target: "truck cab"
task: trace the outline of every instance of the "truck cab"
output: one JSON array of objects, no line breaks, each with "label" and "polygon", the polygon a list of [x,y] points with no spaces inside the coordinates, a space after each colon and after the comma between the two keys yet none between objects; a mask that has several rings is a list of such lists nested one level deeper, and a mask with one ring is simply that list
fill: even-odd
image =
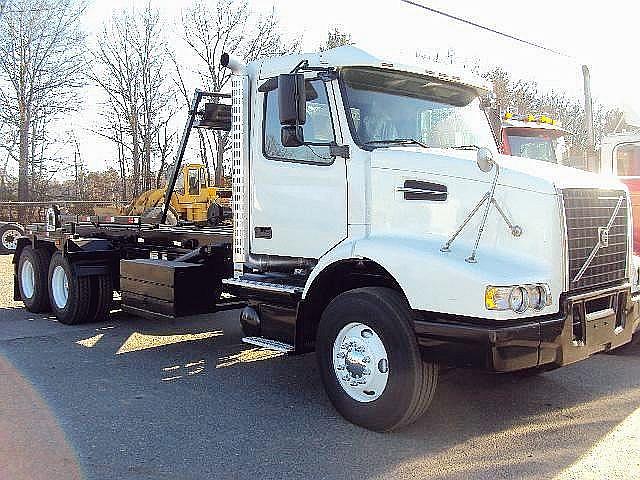
[{"label": "truck cab", "polygon": [[[631,224],[628,190],[621,182],[559,165],[553,149],[541,160],[500,155],[484,109],[489,86],[482,80],[444,66],[416,67],[379,59],[351,46],[320,53],[279,57],[246,64],[226,54],[221,60],[233,73],[232,107],[234,244],[234,277],[222,281],[229,290],[252,299],[240,317],[248,342],[292,353],[316,351],[322,380],[335,407],[349,420],[376,430],[390,430],[414,420],[430,402],[440,362],[502,372],[556,368],[629,342],[639,320],[630,292]],[[547,141],[565,132],[545,126],[531,138]]]},{"label": "truck cab", "polygon": [[528,158],[567,166],[568,152],[566,136],[571,134],[551,118],[545,115],[538,116],[528,115],[517,115],[507,112],[503,117],[501,132],[502,150],[503,154]]}]

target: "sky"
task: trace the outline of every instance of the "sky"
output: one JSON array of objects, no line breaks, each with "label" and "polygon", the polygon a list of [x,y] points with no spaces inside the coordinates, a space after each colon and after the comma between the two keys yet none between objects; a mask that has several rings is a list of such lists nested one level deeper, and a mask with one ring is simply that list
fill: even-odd
[{"label": "sky", "polygon": [[[493,0],[416,0],[420,3],[550,48],[563,52],[566,56],[555,55],[451,20],[397,0],[249,0],[251,9],[264,13],[275,7],[285,34],[291,39],[302,34],[304,51],[314,51],[326,39],[329,28],[338,27],[351,34],[356,45],[378,56],[398,62],[415,63],[416,50],[428,55],[445,55],[451,48],[460,61],[477,62],[485,66],[503,66],[514,78],[535,79],[543,89],[563,89],[577,97],[583,96],[581,66],[586,63],[591,68],[593,97],[606,104],[640,112],[640,89],[636,86],[640,74],[640,66],[632,53],[637,43],[637,33],[640,5],[635,2],[618,0],[587,2],[570,0],[529,2]],[[89,131],[94,128],[101,99],[99,90],[89,90],[83,112],[71,126],[79,139],[82,158],[92,170],[115,164],[115,151],[110,144]],[[84,27],[93,42],[92,36],[111,15],[115,9],[143,7],[147,0],[93,0],[84,19]],[[168,18],[167,31],[179,57],[183,48],[179,35],[180,8],[190,5],[190,0],[150,0]]]}]

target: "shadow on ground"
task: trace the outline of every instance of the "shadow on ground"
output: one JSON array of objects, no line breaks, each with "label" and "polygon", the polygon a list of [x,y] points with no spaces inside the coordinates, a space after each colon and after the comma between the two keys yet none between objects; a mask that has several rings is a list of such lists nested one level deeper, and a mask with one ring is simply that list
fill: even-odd
[{"label": "shadow on ground", "polygon": [[621,355],[603,355],[532,379],[452,369],[443,376],[432,407],[417,424],[394,434],[376,434],[348,424],[334,411],[322,390],[313,355],[286,358],[242,344],[236,310],[171,322],[145,321],[114,312],[110,322],[74,327],[61,326],[53,319],[10,308],[0,310],[3,331],[0,349],[22,376],[34,384],[51,408],[76,451],[87,478],[201,479],[206,478],[549,478],[569,466],[640,405],[640,345],[629,348]]}]

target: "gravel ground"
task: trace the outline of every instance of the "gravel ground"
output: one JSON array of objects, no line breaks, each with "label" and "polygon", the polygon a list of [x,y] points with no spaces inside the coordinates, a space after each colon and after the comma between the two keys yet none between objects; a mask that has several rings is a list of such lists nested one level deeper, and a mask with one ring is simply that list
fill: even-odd
[{"label": "gravel ground", "polygon": [[10,256],[0,256],[0,479],[215,479],[395,479],[436,478],[441,479],[640,478],[640,346],[614,355],[600,355],[568,367],[531,378],[452,370],[443,375],[432,407],[418,423],[394,434],[375,434],[345,422],[331,406],[322,389],[313,356],[283,357],[242,344],[237,311],[191,317],[175,322],[144,321],[113,311],[110,322],[72,327],[60,325],[52,316],[30,314],[12,299],[12,268]]}]

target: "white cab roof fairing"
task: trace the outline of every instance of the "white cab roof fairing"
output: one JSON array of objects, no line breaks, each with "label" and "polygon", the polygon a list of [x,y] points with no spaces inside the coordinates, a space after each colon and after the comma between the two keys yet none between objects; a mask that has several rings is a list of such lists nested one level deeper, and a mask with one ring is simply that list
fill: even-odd
[{"label": "white cab roof fairing", "polygon": [[451,65],[432,63],[421,65],[409,65],[398,63],[388,59],[382,59],[374,56],[359,48],[352,46],[344,46],[321,52],[288,55],[268,58],[252,62],[249,67],[254,63],[260,79],[267,79],[283,73],[288,73],[299,63],[304,60],[308,60],[310,66],[331,67],[371,67],[419,74],[467,86],[475,89],[479,95],[489,92],[491,88],[490,84],[480,77],[464,69]]}]

